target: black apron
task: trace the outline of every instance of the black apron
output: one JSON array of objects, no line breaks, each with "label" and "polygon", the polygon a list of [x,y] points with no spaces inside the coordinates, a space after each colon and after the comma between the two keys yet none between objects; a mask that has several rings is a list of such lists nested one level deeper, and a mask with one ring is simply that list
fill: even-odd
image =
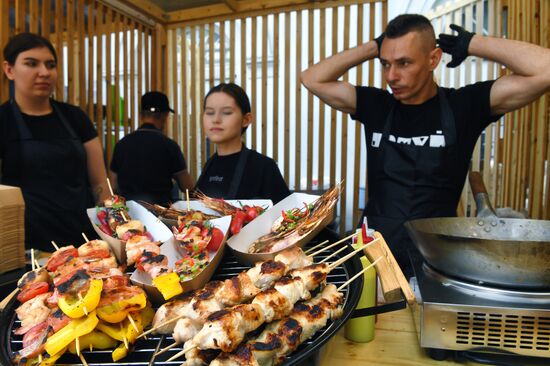
[{"label": "black apron", "polygon": [[381,232],[407,277],[414,275],[408,257],[419,261],[419,254],[409,237],[403,224],[408,220],[425,217],[456,216],[456,186],[458,181],[463,180],[459,171],[455,168],[457,155],[455,119],[444,92],[440,87],[438,94],[441,112],[442,130],[445,140],[445,147],[434,148],[389,142],[389,138],[395,107],[395,102],[388,115],[379,147],[368,151],[368,162],[369,188],[369,198],[364,213],[367,217],[369,226]]},{"label": "black apron", "polygon": [[[54,113],[69,134],[69,137],[50,140],[34,139],[16,104],[12,99],[11,105],[20,139],[20,152],[21,156],[20,177],[21,187],[25,203],[25,240],[27,249],[33,248],[52,252],[53,248],[49,241],[53,240],[59,245],[67,245],[72,244],[76,246],[83,242],[82,233],[86,233],[89,237],[96,238],[86,213],[86,208],[93,204],[89,190],[86,153],[80,140],[55,103],[51,103]],[[14,143],[7,147],[15,150],[18,144]]]},{"label": "black apron", "polygon": [[[229,188],[223,199],[232,199],[243,198],[241,197],[237,197],[239,187],[240,187],[246,164],[250,151],[247,147],[243,144],[231,182]],[[200,187],[204,182],[205,177],[214,157],[210,157],[205,164],[201,175],[195,187]],[[206,192],[202,192],[206,194]]]}]

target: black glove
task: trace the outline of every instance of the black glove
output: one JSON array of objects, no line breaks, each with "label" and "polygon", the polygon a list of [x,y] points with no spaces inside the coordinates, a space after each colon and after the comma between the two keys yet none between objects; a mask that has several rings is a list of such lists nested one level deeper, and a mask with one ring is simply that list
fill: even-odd
[{"label": "black glove", "polygon": [[374,40],[377,44],[378,52],[378,59],[380,56],[380,54],[382,43],[385,37],[385,33],[382,33],[381,35],[374,39]]},{"label": "black glove", "polygon": [[468,48],[471,40],[475,33],[469,32],[457,25],[451,23],[450,28],[458,33],[457,35],[451,35],[440,33],[437,41],[439,46],[443,52],[450,54],[452,56],[452,60],[447,65],[447,67],[453,68],[460,65],[468,55]]}]

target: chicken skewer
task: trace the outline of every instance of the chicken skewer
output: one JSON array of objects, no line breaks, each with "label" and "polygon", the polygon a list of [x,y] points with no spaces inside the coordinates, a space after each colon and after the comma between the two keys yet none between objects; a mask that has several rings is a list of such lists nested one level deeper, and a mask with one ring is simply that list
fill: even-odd
[{"label": "chicken skewer", "polygon": [[308,301],[296,304],[288,317],[268,325],[260,335],[244,344],[239,346],[233,354],[222,353],[214,361],[206,360],[201,357],[189,358],[185,364],[188,366],[201,364],[205,361],[209,361],[211,366],[268,366],[280,364],[284,359],[285,355],[293,351],[302,343],[318,331],[326,326],[327,322],[341,317],[342,311],[343,294],[339,292],[334,285],[330,284],[325,287],[316,297]]},{"label": "chicken skewer", "polygon": [[246,333],[258,328],[261,324],[282,318],[291,312],[293,304],[300,300],[307,300],[310,296],[309,291],[313,290],[323,282],[329,272],[375,241],[373,241],[359,248],[332,264],[317,264],[315,270],[305,269],[293,270],[295,277],[282,279],[272,288],[261,293],[249,304],[236,306],[230,309],[216,312],[209,317],[203,327],[192,339],[187,342],[183,350],[169,359],[171,361],[195,348],[206,349],[220,349],[225,352],[231,352],[243,339]]},{"label": "chicken skewer", "polygon": [[276,256],[274,260],[258,263],[252,268],[223,282],[213,281],[207,284],[203,290],[199,290],[183,299],[175,300],[161,306],[155,315],[153,322],[153,328],[143,334],[154,332],[165,334],[173,333],[174,327],[169,324],[183,318],[187,318],[197,321],[204,319],[212,312],[222,308],[239,304],[250,300],[260,292],[272,286],[274,282],[293,269],[304,267],[313,263],[312,258],[305,255],[301,249],[296,247],[282,252]]}]

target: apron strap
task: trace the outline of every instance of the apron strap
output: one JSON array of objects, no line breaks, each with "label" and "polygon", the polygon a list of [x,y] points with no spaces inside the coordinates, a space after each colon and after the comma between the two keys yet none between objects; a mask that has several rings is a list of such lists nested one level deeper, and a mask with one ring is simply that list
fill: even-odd
[{"label": "apron strap", "polygon": [[229,199],[237,198],[237,191],[241,183],[247,159],[250,151],[247,147],[243,145],[232,180],[226,198]]}]

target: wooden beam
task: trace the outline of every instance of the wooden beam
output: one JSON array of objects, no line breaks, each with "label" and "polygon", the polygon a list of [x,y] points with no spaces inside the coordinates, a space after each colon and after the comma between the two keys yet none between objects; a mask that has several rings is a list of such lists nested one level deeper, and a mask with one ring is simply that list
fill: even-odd
[{"label": "wooden beam", "polygon": [[224,0],[223,3],[228,7],[230,11],[235,12],[237,12],[239,7],[238,5],[238,1],[236,0]]},{"label": "wooden beam", "polygon": [[245,16],[260,16],[277,12],[284,12],[293,10],[297,10],[327,8],[338,6],[352,5],[366,3],[376,3],[380,0],[362,0],[356,1],[350,0],[334,1],[312,2],[309,0],[238,0],[238,12],[231,11],[225,3],[216,4],[180,10],[167,13],[166,24],[172,27],[182,23],[193,22],[200,23],[201,20],[210,22],[225,19],[241,18]]},{"label": "wooden beam", "polygon": [[153,27],[158,22],[163,24],[166,20],[166,13],[160,7],[148,0],[97,0],[113,9],[122,13],[140,22],[149,27]]}]

